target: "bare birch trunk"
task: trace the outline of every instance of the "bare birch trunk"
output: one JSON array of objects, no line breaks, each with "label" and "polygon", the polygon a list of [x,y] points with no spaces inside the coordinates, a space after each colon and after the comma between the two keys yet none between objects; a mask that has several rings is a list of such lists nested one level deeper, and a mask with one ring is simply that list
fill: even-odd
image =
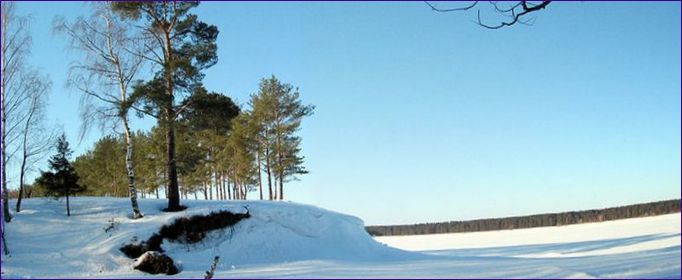
[{"label": "bare birch trunk", "polygon": [[126,144],[126,166],[128,178],[129,188],[129,192],[133,214],[132,212],[132,219],[137,219],[143,217],[143,216],[139,209],[137,198],[137,193],[136,189],[134,185],[134,177],[133,158],[132,160],[133,153],[133,149],[130,129],[128,123],[127,117],[123,116],[121,119],[123,124]]}]

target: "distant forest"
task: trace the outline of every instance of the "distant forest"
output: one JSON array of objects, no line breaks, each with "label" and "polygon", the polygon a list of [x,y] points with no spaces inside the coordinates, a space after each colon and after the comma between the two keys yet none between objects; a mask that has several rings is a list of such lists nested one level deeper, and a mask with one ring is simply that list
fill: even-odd
[{"label": "distant forest", "polygon": [[466,232],[488,231],[566,225],[595,222],[660,215],[680,212],[680,199],[630,205],[603,209],[541,214],[536,215],[462,221],[456,221],[407,225],[367,226],[366,230],[372,235],[377,236],[413,235]]}]

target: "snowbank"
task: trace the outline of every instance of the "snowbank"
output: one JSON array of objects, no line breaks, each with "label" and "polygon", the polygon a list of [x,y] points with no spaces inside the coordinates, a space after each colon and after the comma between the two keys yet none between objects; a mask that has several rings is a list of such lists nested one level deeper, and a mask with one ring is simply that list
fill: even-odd
[{"label": "snowbank", "polygon": [[[126,258],[118,249],[132,240],[146,240],[162,226],[181,216],[189,216],[223,210],[240,213],[248,207],[252,218],[243,220],[229,229],[212,231],[203,241],[192,245],[172,243],[166,239],[162,245],[166,254],[173,258],[183,271],[202,271],[208,269],[214,256],[220,255],[220,268],[232,268],[262,264],[272,264],[311,260],[360,261],[404,260],[426,257],[421,254],[407,252],[385,246],[375,241],[365,232],[363,223],[360,219],[311,206],[287,202],[251,201],[183,201],[189,208],[183,212],[167,213],[160,210],[167,205],[165,200],[142,200],[140,205],[145,217],[137,220],[129,220],[129,200],[121,198],[76,197],[71,200],[71,217],[66,217],[63,202],[42,198],[25,200],[23,209],[7,227],[7,236],[12,257],[3,259],[2,270],[9,275],[40,277],[70,277],[128,275],[137,277],[146,275],[132,269],[134,260]],[[106,233],[105,228],[110,226],[112,217],[117,225]],[[184,275],[184,277],[197,277],[197,275]],[[182,271],[177,277],[183,277]]]},{"label": "snowbank", "polygon": [[[244,201],[240,202],[210,201],[182,201],[189,207],[186,211],[174,213],[160,212],[167,205],[165,200],[140,200],[140,206],[146,217],[138,220],[129,220],[129,200],[121,198],[82,198],[72,199],[72,217],[65,217],[64,202],[44,199],[27,199],[24,208],[6,228],[12,256],[2,258],[2,278],[202,278],[217,254],[221,258],[215,273],[215,278],[432,278],[681,278],[680,214],[589,224],[505,231],[455,234],[383,237],[378,240],[392,246],[419,251],[410,252],[390,247],[377,242],[366,233],[360,219],[311,206],[285,202]],[[248,205],[251,217],[239,222],[229,229],[212,232],[199,243],[191,245],[163,242],[162,247],[182,271],[175,275],[150,275],[133,269],[135,260],[127,258],[118,249],[135,238],[145,240],[175,218],[226,210],[242,214]],[[105,231],[113,217],[114,230]]]}]

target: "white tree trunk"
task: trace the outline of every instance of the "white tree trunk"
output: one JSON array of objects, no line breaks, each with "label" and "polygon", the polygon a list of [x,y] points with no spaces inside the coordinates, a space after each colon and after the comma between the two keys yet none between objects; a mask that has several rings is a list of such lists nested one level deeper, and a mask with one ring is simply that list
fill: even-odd
[{"label": "white tree trunk", "polygon": [[137,193],[136,189],[134,185],[134,172],[132,156],[133,154],[133,149],[130,129],[127,121],[127,117],[122,117],[123,124],[126,143],[126,163],[127,173],[129,181],[129,192],[131,203],[133,213],[131,214],[133,219],[141,218],[143,216],[139,209],[137,199]]}]

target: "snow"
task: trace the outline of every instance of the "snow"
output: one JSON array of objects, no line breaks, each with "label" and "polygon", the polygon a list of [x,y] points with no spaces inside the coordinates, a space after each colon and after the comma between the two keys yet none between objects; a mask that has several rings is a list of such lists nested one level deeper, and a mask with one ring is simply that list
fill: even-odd
[{"label": "snow", "polygon": [[[554,227],[488,232],[371,238],[364,230],[362,221],[358,218],[307,205],[288,202],[246,201],[183,201],[189,208],[183,212],[165,213],[160,211],[166,204],[165,200],[143,199],[139,204],[146,217],[136,220],[128,220],[129,200],[121,198],[78,197],[71,200],[73,216],[65,217],[64,202],[46,199],[30,199],[23,202],[24,208],[6,228],[11,255],[2,259],[2,278],[167,278],[167,275],[149,275],[132,268],[135,261],[124,256],[117,248],[134,238],[145,240],[165,224],[180,216],[204,214],[220,210],[243,212],[247,205],[252,217],[239,222],[232,229],[213,231],[201,244],[189,245],[164,242],[162,246],[182,271],[172,278],[202,278],[216,254],[221,257],[214,278],[356,278],[361,277],[384,278],[443,278],[680,278],[680,215],[676,214],[599,223]],[[113,231],[104,232],[112,218],[118,223]]]},{"label": "snow", "polygon": [[147,251],[135,260],[133,266],[136,267],[144,263],[147,258],[151,258],[158,257],[162,255],[162,253],[155,251]]},{"label": "snow", "polygon": [[[512,252],[508,250],[504,251],[505,256],[524,257],[575,257],[580,256],[635,252],[645,250],[660,249],[680,245],[680,213],[664,215],[643,218],[618,220],[595,223],[578,224],[563,226],[508,230],[462,233],[376,237],[378,241],[394,247],[412,251],[421,251],[493,247],[503,247],[525,245],[546,245],[541,247],[546,249],[555,248],[551,250],[537,251],[541,253],[533,253],[516,250]],[[572,250],[579,241],[587,250]],[[565,248],[555,244],[572,244]]]}]

